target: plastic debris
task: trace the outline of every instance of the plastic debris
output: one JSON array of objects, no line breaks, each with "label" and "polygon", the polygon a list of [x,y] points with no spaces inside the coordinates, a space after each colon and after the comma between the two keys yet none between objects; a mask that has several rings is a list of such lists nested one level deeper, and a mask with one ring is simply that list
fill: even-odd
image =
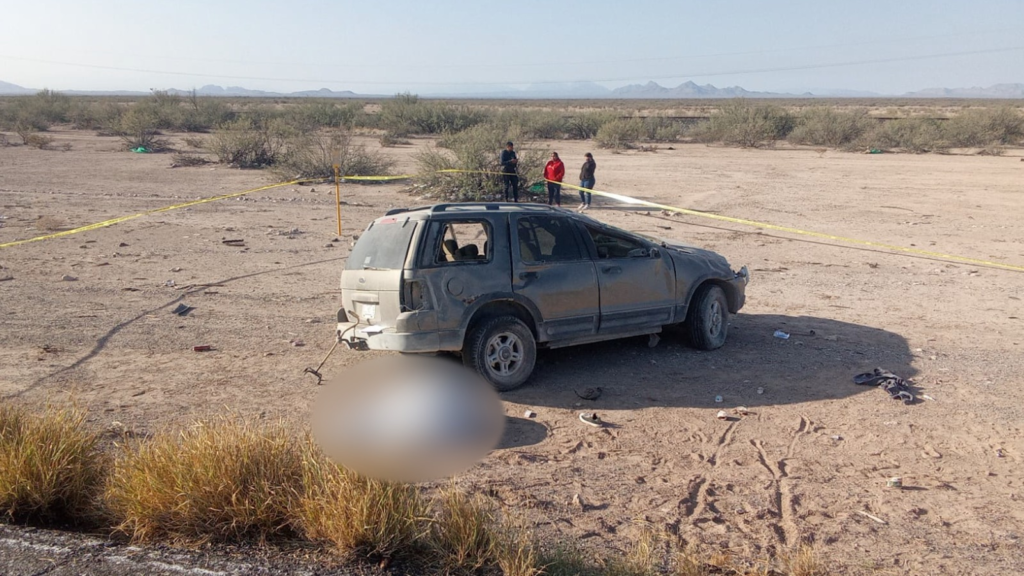
[{"label": "plastic debris", "polygon": [[716,414],[716,418],[720,420],[726,420],[729,418],[727,414],[724,410],[721,410]]},{"label": "plastic debris", "polygon": [[527,418],[534,418],[537,414],[534,412],[530,410],[526,410],[524,413],[524,417]]},{"label": "plastic debris", "polygon": [[717,395],[715,398],[715,402],[717,403],[721,403],[723,402],[723,398],[721,395]]},{"label": "plastic debris", "polygon": [[757,394],[761,395],[762,394],[764,393],[764,388],[762,387],[758,387],[757,390]]},{"label": "plastic debris", "polygon": [[202,352],[211,351],[213,350],[212,346],[208,345],[200,345],[196,346],[192,346],[194,347],[192,348],[194,352]]},{"label": "plastic debris", "polygon": [[78,279],[79,278],[69,275],[63,275],[61,278],[62,281],[77,281]]},{"label": "plastic debris", "polygon": [[776,338],[787,340],[790,338],[790,334],[787,333],[781,330],[776,330],[773,335]]}]

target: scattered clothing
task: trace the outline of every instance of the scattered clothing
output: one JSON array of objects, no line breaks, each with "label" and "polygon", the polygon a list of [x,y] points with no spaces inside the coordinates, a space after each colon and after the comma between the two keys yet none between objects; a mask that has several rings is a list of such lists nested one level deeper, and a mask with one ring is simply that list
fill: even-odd
[{"label": "scattered clothing", "polygon": [[892,373],[881,368],[875,368],[873,372],[869,372],[856,375],[853,379],[855,384],[860,385],[879,386],[889,394],[892,399],[902,400],[904,404],[910,404],[914,402],[915,398],[911,391],[909,384],[903,379]]}]

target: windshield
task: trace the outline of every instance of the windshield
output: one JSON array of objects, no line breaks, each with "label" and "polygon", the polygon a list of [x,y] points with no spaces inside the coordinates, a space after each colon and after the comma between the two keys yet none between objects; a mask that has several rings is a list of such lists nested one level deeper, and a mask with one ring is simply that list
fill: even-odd
[{"label": "windshield", "polygon": [[387,270],[402,269],[406,258],[406,254],[415,228],[415,223],[407,218],[385,218],[375,222],[362,234],[347,261],[346,270],[364,270],[368,269]]}]

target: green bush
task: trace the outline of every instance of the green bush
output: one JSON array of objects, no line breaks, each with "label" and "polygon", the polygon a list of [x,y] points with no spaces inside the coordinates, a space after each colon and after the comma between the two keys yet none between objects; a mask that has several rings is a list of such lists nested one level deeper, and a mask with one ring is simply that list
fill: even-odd
[{"label": "green bush", "polygon": [[997,108],[968,109],[946,121],[942,127],[946,139],[953,147],[987,147],[995,145],[1016,145],[1024,141],[1024,114],[1009,105]]},{"label": "green bush", "polygon": [[815,107],[803,111],[797,119],[795,127],[788,137],[788,141],[797,144],[816,146],[824,146],[837,148],[850,146],[874,127],[875,121],[868,117],[865,111],[840,111],[830,107]]},{"label": "green bush", "polygon": [[285,178],[334,178],[334,164],[339,164],[341,175],[376,176],[390,174],[394,164],[393,160],[378,152],[371,152],[363,146],[353,144],[350,135],[344,131],[335,130],[302,133],[289,139],[286,149],[276,167],[276,171]]},{"label": "green bush", "polygon": [[314,101],[300,104],[287,110],[285,114],[285,122],[299,130],[314,130],[322,128],[334,128],[351,127],[357,114],[362,111],[362,103],[352,103],[341,106],[334,102]]},{"label": "green bush", "polygon": [[950,146],[945,139],[940,121],[929,118],[902,118],[881,123],[861,139],[861,147],[898,150],[917,153],[945,150]]},{"label": "green bush", "polygon": [[585,140],[595,138],[602,126],[618,118],[614,112],[598,111],[600,112],[585,112],[574,115],[568,119],[566,133],[567,137],[571,139]]},{"label": "green bush", "polygon": [[418,96],[406,93],[397,95],[393,98],[382,103],[379,118],[379,126],[398,137],[414,134],[438,134],[459,132],[482,122],[487,118],[481,110],[475,110],[467,106],[459,106],[441,102],[421,101]]},{"label": "green bush", "polygon": [[[518,170],[521,190],[541,178],[546,154],[543,150],[531,149],[529,142],[522,142],[521,132],[512,131],[490,124],[481,124],[458,133],[446,135],[440,138],[435,149],[428,149],[418,155],[417,159],[420,169],[419,176],[424,193],[430,197],[451,201],[472,201],[495,200],[501,196],[502,186],[501,176],[497,172],[500,168],[498,161],[500,152],[508,139],[517,142]],[[466,170],[472,173],[437,174],[437,171],[449,169]]]},{"label": "green bush", "polygon": [[272,166],[280,160],[289,134],[279,121],[257,111],[246,115],[222,126],[207,142],[207,149],[216,156],[221,163],[240,168],[262,168]]},{"label": "green bush", "polygon": [[157,111],[150,107],[142,106],[132,106],[119,118],[116,130],[117,135],[121,137],[127,149],[143,147],[152,152],[160,152],[170,149],[169,141],[157,137],[161,134],[159,129],[160,121]]},{"label": "green bush", "polygon": [[700,125],[692,132],[699,141],[708,142],[717,142],[744,147],[771,146],[777,141],[786,137],[794,127],[794,119],[791,114],[779,106],[768,104],[752,104],[740,98],[722,106],[707,122]]},{"label": "green bush", "polygon": [[646,132],[642,119],[636,118],[614,120],[603,125],[598,132],[595,139],[599,146],[606,148],[618,149],[631,148],[638,142],[645,138]]}]

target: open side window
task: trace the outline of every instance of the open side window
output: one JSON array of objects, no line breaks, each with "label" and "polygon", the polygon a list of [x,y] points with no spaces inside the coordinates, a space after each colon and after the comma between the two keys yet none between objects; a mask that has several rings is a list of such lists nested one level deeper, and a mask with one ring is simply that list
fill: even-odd
[{"label": "open side window", "polygon": [[572,223],[564,218],[556,218],[548,216],[519,217],[516,227],[521,261],[533,263],[561,261],[574,261],[583,259],[583,253]]},{"label": "open side window", "polygon": [[430,256],[429,261],[431,265],[451,265],[481,263],[490,262],[493,256],[492,228],[486,220],[452,221],[439,221],[432,223],[431,233]]},{"label": "open side window", "polygon": [[638,239],[612,233],[602,229],[590,226],[584,226],[595,245],[597,257],[603,259],[631,258],[642,254],[645,257],[648,253],[647,246]]}]

